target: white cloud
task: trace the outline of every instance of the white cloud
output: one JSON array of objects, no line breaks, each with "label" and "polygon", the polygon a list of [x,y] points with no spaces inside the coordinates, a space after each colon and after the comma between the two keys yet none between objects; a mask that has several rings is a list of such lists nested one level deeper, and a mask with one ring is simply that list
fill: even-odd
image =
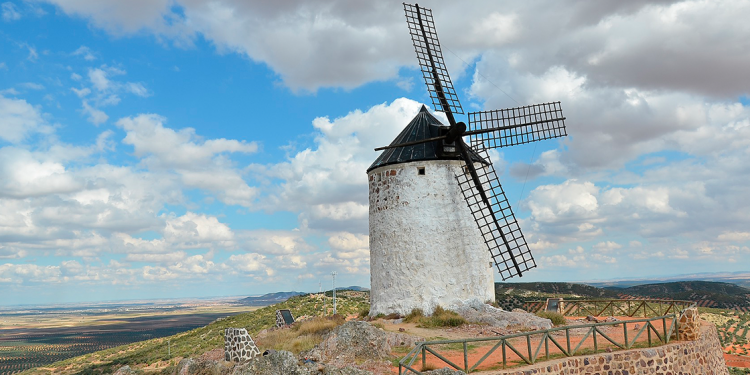
[{"label": "white cloud", "polygon": [[619,244],[613,241],[603,241],[605,242],[600,242],[594,245],[593,248],[594,249],[605,253],[622,248],[622,245]]},{"label": "white cloud", "polygon": [[247,231],[239,234],[238,242],[241,244],[242,248],[249,252],[261,253],[271,255],[284,255],[303,254],[311,251],[314,248],[306,242],[302,233],[298,231],[282,231],[260,230]]},{"label": "white cloud", "polygon": [[83,56],[84,60],[88,61],[92,61],[96,59],[96,58],[90,48],[89,48],[85,46],[80,46],[77,50],[72,53],[72,55],[77,56]]},{"label": "white cloud", "polygon": [[[106,113],[100,110],[89,105],[88,101],[85,100],[81,102],[83,107],[82,112],[88,116],[87,120],[93,124],[97,126],[107,121],[109,117]],[[86,92],[82,91],[81,92],[75,91],[80,96],[82,94],[86,95]]]},{"label": "white cloud", "polygon": [[226,155],[233,153],[255,153],[259,146],[254,142],[249,142],[225,139],[215,139],[203,140],[196,136],[194,128],[186,128],[176,131],[163,125],[165,118],[152,114],[148,114],[119,119],[116,125],[128,133],[122,142],[134,146],[134,154],[141,159],[141,163],[150,170],[161,171],[173,171],[178,174],[185,185],[215,192],[220,200],[228,204],[234,204],[248,207],[252,206],[257,194],[257,189],[248,185]]},{"label": "white cloud", "polygon": [[268,266],[266,257],[260,254],[252,253],[246,253],[248,254],[232,255],[225,263],[226,266],[230,267],[230,269],[242,271],[244,273],[254,275],[273,276],[276,272]]},{"label": "white cloud", "polygon": [[287,162],[265,167],[258,172],[284,180],[281,186],[272,186],[268,206],[274,210],[302,211],[301,220],[311,228],[329,231],[345,230],[361,233],[367,232],[368,199],[367,194],[367,176],[365,171],[378,155],[373,149],[380,146],[389,144],[417,113],[422,104],[403,98],[388,104],[377,105],[364,112],[357,110],[337,119],[317,118],[312,122],[317,131],[315,135],[315,147],[296,152]]},{"label": "white cloud", "polygon": [[166,220],[166,227],[164,230],[164,239],[174,244],[181,244],[186,247],[197,247],[232,246],[234,235],[230,228],[225,224],[219,222],[217,218],[201,214],[201,215],[189,212],[184,215]]},{"label": "white cloud", "polygon": [[30,134],[37,132],[49,133],[51,129],[44,120],[41,111],[22,99],[6,98],[0,94],[0,139],[13,143],[19,143],[26,139]]},{"label": "white cloud", "polygon": [[0,174],[3,178],[0,184],[0,196],[23,198],[45,195],[52,193],[72,192],[82,188],[81,184],[72,178],[61,163],[49,160],[40,160],[27,150],[7,147],[0,149]]},{"label": "white cloud", "polygon": [[34,90],[42,90],[46,88],[42,85],[37,83],[29,82],[24,82],[26,83],[21,83],[17,85],[19,86],[27,89]]},{"label": "white cloud", "polygon": [[21,18],[21,14],[13,3],[9,2],[5,2],[0,5],[0,7],[2,10],[2,17],[5,22],[8,22],[18,20]]}]

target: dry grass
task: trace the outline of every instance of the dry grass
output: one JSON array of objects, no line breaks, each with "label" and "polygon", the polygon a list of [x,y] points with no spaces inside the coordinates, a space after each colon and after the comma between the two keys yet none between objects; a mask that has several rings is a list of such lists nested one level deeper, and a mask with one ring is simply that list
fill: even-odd
[{"label": "dry grass", "polygon": [[562,326],[567,325],[567,321],[565,317],[561,314],[556,312],[545,311],[541,311],[536,313],[536,315],[542,318],[549,319],[550,319],[554,326]]},{"label": "dry grass", "polygon": [[338,326],[346,321],[341,317],[335,318],[316,318],[297,323],[291,327],[268,331],[266,335],[258,338],[257,343],[260,346],[277,350],[284,350],[296,353],[312,349],[322,341],[324,336]]},{"label": "dry grass", "polygon": [[424,315],[423,310],[414,308],[404,319],[405,322],[410,322],[417,323],[419,326],[427,328],[446,327],[455,327],[460,326],[466,323],[465,319],[457,313],[452,311],[443,309],[441,306],[437,306],[432,315],[428,317]]}]

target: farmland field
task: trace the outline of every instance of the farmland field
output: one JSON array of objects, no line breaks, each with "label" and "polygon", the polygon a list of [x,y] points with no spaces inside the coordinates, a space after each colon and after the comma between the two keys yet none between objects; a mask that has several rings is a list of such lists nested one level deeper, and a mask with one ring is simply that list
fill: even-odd
[{"label": "farmland field", "polygon": [[235,305],[228,301],[195,302],[183,303],[172,301],[168,304],[153,303],[119,304],[115,306],[89,306],[38,308],[31,308],[23,310],[0,309],[0,375],[8,375],[84,354],[139,341],[168,336],[203,326],[219,318],[257,309],[253,307]]}]

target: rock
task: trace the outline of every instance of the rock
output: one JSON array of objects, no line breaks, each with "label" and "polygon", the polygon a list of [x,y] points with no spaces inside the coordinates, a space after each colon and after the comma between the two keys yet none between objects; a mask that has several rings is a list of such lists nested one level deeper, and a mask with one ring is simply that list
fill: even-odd
[{"label": "rock", "polygon": [[381,330],[366,322],[360,321],[350,321],[338,327],[328,334],[320,344],[303,355],[319,362],[329,362],[335,360],[339,363],[367,360],[384,360],[390,358],[391,347],[404,345],[413,346],[416,342],[425,340],[424,339],[400,333],[392,333]]},{"label": "rock", "polygon": [[462,316],[468,321],[481,324],[485,324],[504,329],[510,326],[520,329],[524,329],[540,330],[553,328],[552,322],[548,319],[542,318],[522,310],[516,309],[510,312],[489,305],[477,300],[455,301],[449,308]]},{"label": "rock", "polygon": [[587,321],[598,323],[599,321],[596,317],[589,315],[586,318]]},{"label": "rock", "polygon": [[340,368],[336,368],[313,363],[307,364],[301,364],[296,357],[292,353],[285,351],[277,351],[268,355],[256,358],[248,362],[236,366],[230,375],[317,375],[321,374],[330,375],[374,375],[370,372],[352,367]]},{"label": "rock", "polygon": [[223,360],[224,359],[218,360],[206,359],[209,357],[204,354],[198,360],[191,358],[182,359],[178,364],[176,370],[176,375],[226,375],[232,373],[232,364]]},{"label": "rock", "polygon": [[197,369],[196,361],[192,358],[186,358],[179,361],[176,370],[176,375],[189,375],[194,374]]},{"label": "rock", "polygon": [[136,373],[127,365],[125,365],[117,370],[117,371],[112,374],[114,375],[133,375]]},{"label": "rock", "polygon": [[[355,371],[346,367],[351,366],[369,373],[390,373],[390,361],[392,348],[396,346],[413,346],[419,341],[423,341],[425,339],[401,333],[389,332],[376,328],[367,322],[357,321],[350,321],[336,328],[325,337],[321,343],[310,351],[301,353],[301,356],[329,365],[326,371],[333,371],[334,367],[342,368],[342,371]],[[341,374],[350,374],[346,372]]]}]

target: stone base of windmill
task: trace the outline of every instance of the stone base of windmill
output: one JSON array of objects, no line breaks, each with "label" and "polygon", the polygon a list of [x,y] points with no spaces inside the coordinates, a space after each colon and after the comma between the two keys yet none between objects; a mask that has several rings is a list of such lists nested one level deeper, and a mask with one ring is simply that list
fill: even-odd
[{"label": "stone base of windmill", "polygon": [[369,202],[371,298],[370,316],[395,313],[406,315],[416,308],[429,315],[439,306],[447,308],[463,301],[478,300],[482,303],[495,300],[494,270],[489,252],[455,177],[463,172],[464,162],[457,160],[432,160],[434,161],[404,163],[376,168],[369,172]]},{"label": "stone base of windmill", "polygon": [[245,328],[225,328],[225,360],[232,362],[240,362],[252,359],[262,354]]}]

